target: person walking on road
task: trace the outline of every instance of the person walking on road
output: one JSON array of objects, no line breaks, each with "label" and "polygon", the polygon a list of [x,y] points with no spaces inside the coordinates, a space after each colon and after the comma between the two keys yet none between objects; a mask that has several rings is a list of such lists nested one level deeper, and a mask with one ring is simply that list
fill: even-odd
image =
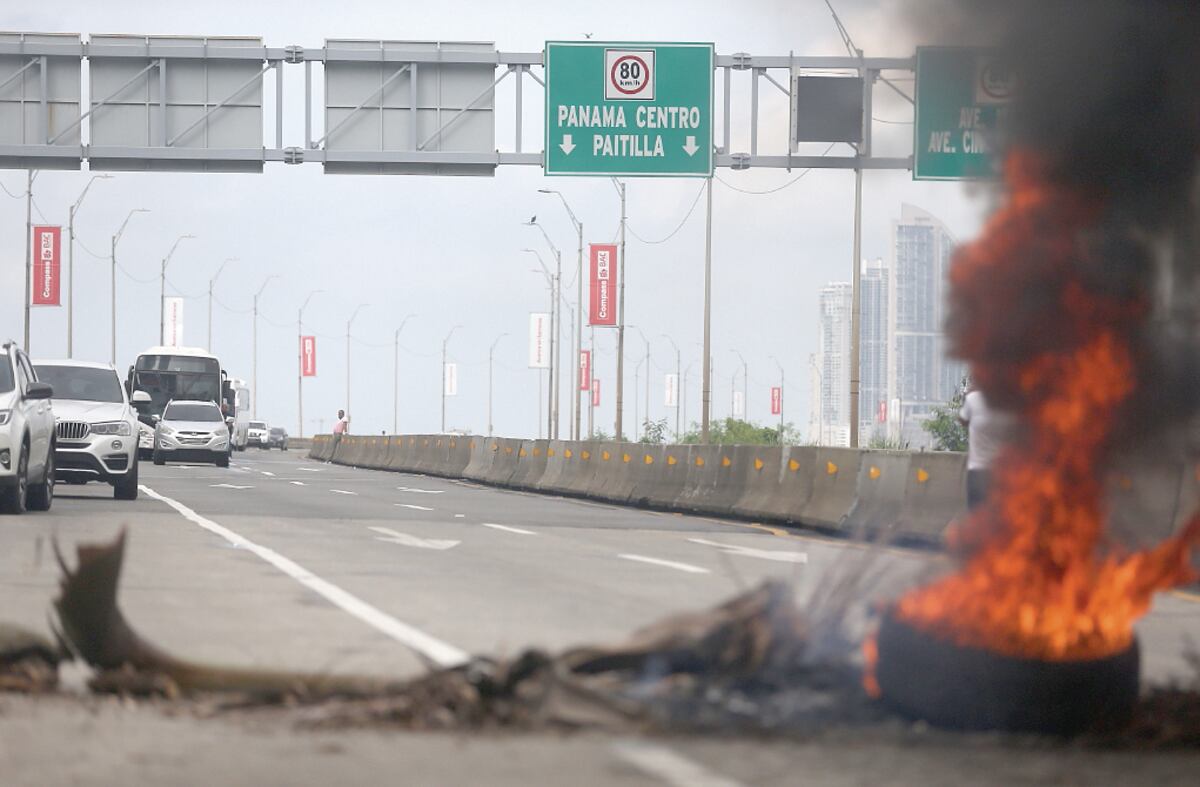
[{"label": "person walking on road", "polygon": [[992,409],[981,391],[973,388],[967,394],[959,414],[960,419],[968,428],[967,495],[968,509],[974,509],[986,499],[991,481],[991,468],[1002,447],[1011,438],[1014,421],[1012,415]]},{"label": "person walking on road", "polygon": [[348,432],[348,420],[344,410],[339,409],[337,413],[337,419],[333,425],[332,429],[333,439],[333,450],[335,451],[342,438]]}]

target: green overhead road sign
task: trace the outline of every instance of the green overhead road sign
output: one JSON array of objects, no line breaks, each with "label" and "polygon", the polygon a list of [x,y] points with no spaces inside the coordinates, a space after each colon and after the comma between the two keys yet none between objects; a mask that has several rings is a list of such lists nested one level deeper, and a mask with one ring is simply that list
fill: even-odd
[{"label": "green overhead road sign", "polygon": [[713,45],[688,43],[614,43],[588,42],[547,42],[545,49],[546,98],[545,173],[549,175],[655,176],[711,176],[713,168]]},{"label": "green overhead road sign", "polygon": [[1014,84],[1012,73],[997,57],[985,50],[964,48],[923,47],[917,49],[913,178],[919,180],[958,180],[994,177],[996,170],[991,153],[991,141]]}]

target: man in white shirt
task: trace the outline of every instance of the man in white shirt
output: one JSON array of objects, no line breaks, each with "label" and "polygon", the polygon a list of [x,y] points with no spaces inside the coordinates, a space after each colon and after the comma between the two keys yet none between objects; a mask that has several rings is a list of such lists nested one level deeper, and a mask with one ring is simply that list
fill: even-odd
[{"label": "man in white shirt", "polygon": [[1003,447],[1011,437],[1016,421],[1011,414],[992,410],[981,391],[973,389],[967,393],[959,417],[968,428],[967,499],[969,509],[973,509],[986,499],[990,484],[991,466]]}]

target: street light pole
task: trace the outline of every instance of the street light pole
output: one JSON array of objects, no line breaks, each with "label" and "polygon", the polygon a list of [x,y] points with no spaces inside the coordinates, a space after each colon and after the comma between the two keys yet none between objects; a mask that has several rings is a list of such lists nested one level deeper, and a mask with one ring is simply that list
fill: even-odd
[{"label": "street light pole", "polygon": [[[216,282],[224,268],[229,262],[238,260],[238,258],[226,258],[218,269],[216,273],[209,281],[208,294],[208,316],[207,347],[208,351],[212,353],[213,344],[212,337],[212,316],[214,288]],[[252,392],[252,396],[256,396],[256,392]]]},{"label": "street light pole", "polygon": [[[630,326],[635,327],[645,344],[645,351],[644,360],[646,372],[645,389],[645,409],[644,420],[648,425],[650,413],[650,395],[651,373],[651,346],[648,338],[639,326]],[[644,435],[646,430],[642,430]]]},{"label": "street light pole", "polygon": [[175,242],[168,253],[161,261],[160,278],[160,345],[165,343],[165,271],[172,257],[181,241],[187,239],[195,239],[194,235],[186,234],[188,235],[181,235]]},{"label": "street light pole", "polygon": [[98,174],[91,177],[80,195],[70,208],[68,229],[69,240],[67,310],[67,358],[73,358],[73,282],[75,233],[74,232],[74,219],[81,204],[92,184],[97,179],[111,179],[112,175],[104,174]]},{"label": "street light pole", "polygon": [[111,356],[110,361],[115,367],[116,363],[116,317],[117,313],[116,302],[116,281],[117,263],[116,252],[117,246],[129,221],[135,213],[146,213],[150,210],[138,208],[131,210],[117,232],[112,236],[110,250],[111,272]]},{"label": "street light pole", "polygon": [[252,417],[257,418],[257,405],[260,393],[257,384],[257,331],[258,309],[258,299],[271,280],[280,278],[277,274],[267,277],[253,298],[252,359],[252,379],[251,402]]},{"label": "street light pole", "polygon": [[443,341],[442,348],[441,389],[441,433],[446,433],[446,389],[445,382],[448,342],[456,330],[462,327],[461,325],[454,325],[447,334]]},{"label": "street light pole", "polygon": [[712,176],[706,182],[706,224],[704,278],[704,312],[703,327],[702,388],[701,443],[706,445],[709,441],[711,401],[712,396],[711,383],[711,310],[712,256]]},{"label": "street light pole", "polygon": [[23,346],[27,354],[31,352],[30,343],[31,298],[32,280],[32,186],[35,175],[31,168],[27,173],[27,189],[25,194],[27,206],[27,216],[25,232],[25,244],[24,271],[25,275],[24,298],[24,327]]},{"label": "street light pole", "polygon": [[399,380],[399,337],[408,320],[416,315],[410,314],[403,318],[398,328],[395,329],[394,336],[394,373],[393,434],[399,435],[398,424],[398,402]]},{"label": "street light pole", "polygon": [[494,350],[501,339],[509,335],[508,333],[501,333],[493,342],[489,350],[488,365],[488,397],[487,434],[490,438],[493,434],[493,368]]},{"label": "street light pole", "polygon": [[561,381],[561,309],[558,304],[561,297],[561,252],[551,240],[544,228],[539,224],[534,215],[527,224],[539,229],[555,257],[556,263],[554,278],[554,302],[556,307],[553,311],[551,331],[552,338],[551,353],[553,360],[551,387],[552,391],[550,439],[559,439],[559,416]]},{"label": "street light pole", "polygon": [[346,397],[345,410],[348,422],[352,418],[351,403],[351,330],[352,324],[358,313],[361,309],[368,305],[367,303],[360,303],[354,310],[347,322],[346,335]]},{"label": "street light pole", "polygon": [[[302,320],[304,311],[312,297],[317,294],[325,291],[318,289],[310,292],[298,311],[297,329],[298,369],[298,434],[301,439],[304,435],[303,418],[303,391],[302,387],[304,363],[303,352],[303,335]],[[257,391],[252,391],[252,402],[257,400]]]},{"label": "street light pole", "polygon": [[626,264],[626,184],[614,178],[612,181],[620,196],[620,228],[618,272],[618,315],[617,352],[615,440],[622,441],[623,417],[623,389],[625,310]]},{"label": "street light pole", "polygon": [[[583,225],[574,214],[562,193],[556,190],[539,189],[539,193],[555,194],[560,198],[577,232],[577,313],[574,324],[576,356],[574,364],[573,423],[572,439],[577,441],[581,439],[581,430],[580,381],[581,377],[580,356],[582,348],[582,328],[584,320],[583,293]],[[590,390],[587,394],[589,403],[591,398]]]},{"label": "street light pole", "polygon": [[[749,414],[748,377],[748,366],[744,358],[740,352],[736,350],[731,351],[738,356],[742,363],[743,371],[743,411],[742,418],[746,423],[750,423]],[[736,372],[732,379],[736,382]]]}]

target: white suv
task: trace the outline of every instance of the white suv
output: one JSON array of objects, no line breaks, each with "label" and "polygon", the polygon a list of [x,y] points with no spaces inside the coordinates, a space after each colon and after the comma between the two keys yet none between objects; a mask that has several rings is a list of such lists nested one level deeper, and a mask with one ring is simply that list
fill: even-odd
[{"label": "white suv", "polygon": [[270,449],[269,436],[269,430],[265,421],[252,421],[248,423],[247,438],[247,446],[251,445],[255,445],[261,449]]},{"label": "white suv", "polygon": [[50,399],[53,391],[50,385],[40,382],[26,354],[9,341],[0,346],[0,509],[8,513],[19,514],[28,509],[46,511],[52,506],[54,488],[54,461],[55,425]]},{"label": "white suv", "polygon": [[[138,495],[137,413],[131,405],[115,368],[111,365],[70,360],[36,361],[34,367],[40,380],[50,384],[54,391],[53,410],[56,421],[55,473],[58,479],[67,483],[106,482],[113,486],[115,499],[134,500]],[[151,401],[147,393],[140,391],[134,393],[134,400]]]},{"label": "white suv", "polygon": [[220,408],[216,403],[209,401],[173,401],[167,404],[162,416],[156,423],[153,452],[154,465],[162,465],[168,460],[213,462],[220,467],[229,467],[231,447],[229,431]]}]

